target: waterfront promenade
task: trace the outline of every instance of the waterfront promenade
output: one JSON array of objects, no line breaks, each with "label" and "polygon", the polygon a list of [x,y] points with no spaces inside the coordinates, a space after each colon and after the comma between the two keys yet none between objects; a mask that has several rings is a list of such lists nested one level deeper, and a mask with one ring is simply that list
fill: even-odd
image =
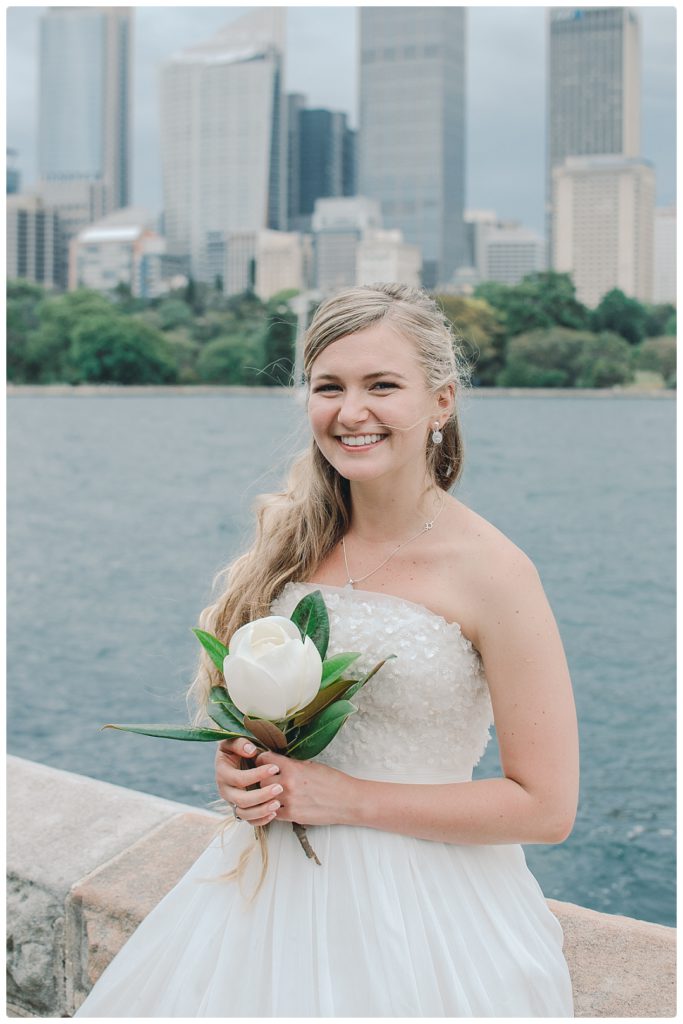
[{"label": "waterfront promenade", "polygon": [[[220,827],[220,815],[16,757],[8,758],[8,852],[7,856],[8,936],[8,1016],[61,1017],[72,1016],[103,969],[141,920],[182,876]],[[566,955],[572,977],[576,1017],[666,1017],[675,1016],[675,929],[626,917],[600,913],[566,902],[547,900],[564,929]]]}]

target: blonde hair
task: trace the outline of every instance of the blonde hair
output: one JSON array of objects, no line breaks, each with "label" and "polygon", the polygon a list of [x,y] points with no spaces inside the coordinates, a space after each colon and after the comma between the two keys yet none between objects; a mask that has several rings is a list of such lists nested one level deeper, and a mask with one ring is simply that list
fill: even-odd
[{"label": "blonde hair", "polygon": [[[200,626],[228,644],[235,631],[245,623],[269,614],[271,605],[287,582],[307,581],[342,538],[350,525],[351,511],[349,482],[326,460],[312,438],[309,448],[294,459],[283,492],[259,496],[256,505],[256,536],[250,549],[218,575],[225,583],[222,593],[200,616]],[[333,342],[382,322],[413,342],[429,393],[435,394],[452,384],[457,395],[465,386],[468,374],[449,321],[435,301],[423,290],[393,283],[349,288],[324,301],[316,311],[304,340],[303,366],[307,384],[316,358]],[[442,430],[443,442],[435,446],[426,437],[426,460],[429,476],[436,486],[446,491],[457,482],[463,467],[463,446],[457,400]],[[203,721],[210,688],[223,683],[222,675],[203,651],[198,671],[187,696],[198,708],[196,722]],[[265,832],[257,827],[257,837],[262,848],[264,866],[256,893],[265,874]],[[242,858],[237,870],[224,877],[239,877],[245,862]]]}]

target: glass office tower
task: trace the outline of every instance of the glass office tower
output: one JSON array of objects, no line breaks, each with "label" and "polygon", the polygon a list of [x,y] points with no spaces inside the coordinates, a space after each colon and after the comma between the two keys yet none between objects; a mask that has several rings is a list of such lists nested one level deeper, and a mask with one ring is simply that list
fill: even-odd
[{"label": "glass office tower", "polygon": [[465,175],[465,7],[448,7],[361,7],[360,12],[360,71],[359,194],[380,200],[384,227],[401,229],[406,242],[418,245],[423,253],[423,284],[430,288],[449,282],[457,266],[466,261],[463,215]]}]

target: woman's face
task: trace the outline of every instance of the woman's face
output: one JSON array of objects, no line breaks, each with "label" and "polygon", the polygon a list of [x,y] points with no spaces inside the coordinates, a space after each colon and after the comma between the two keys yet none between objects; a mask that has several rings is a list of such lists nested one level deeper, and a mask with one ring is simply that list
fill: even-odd
[{"label": "woman's face", "polygon": [[425,452],[427,436],[437,419],[442,423],[447,418],[436,397],[429,393],[412,343],[383,322],[333,342],[317,356],[311,367],[308,414],[314,437],[323,455],[344,478],[354,481],[370,480],[398,471],[411,464],[422,474],[426,468]]}]

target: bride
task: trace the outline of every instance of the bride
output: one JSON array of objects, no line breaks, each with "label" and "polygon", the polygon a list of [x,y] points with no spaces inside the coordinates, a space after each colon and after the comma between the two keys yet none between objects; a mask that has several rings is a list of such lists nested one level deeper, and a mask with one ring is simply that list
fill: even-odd
[{"label": "bride", "polygon": [[[307,333],[304,355],[312,445],[292,466],[286,490],[261,500],[254,546],[228,569],[225,593],[202,615],[202,626],[227,642],[238,627],[267,613],[289,615],[304,594],[320,589],[331,617],[330,650],[365,650],[368,666],[391,653],[398,655],[352,699],[358,708],[327,748],[310,762],[257,751],[242,739],[221,743],[216,759],[218,793],[233,806],[236,823],[212,844],[144,922],[107,969],[77,1014],[84,1016],[573,1016],[572,989],[562,950],[562,932],[524,858],[521,843],[561,843],[572,830],[578,795],[578,738],[571,684],[558,629],[533,563],[507,537],[448,492],[461,473],[463,452],[457,405],[462,373],[454,340],[439,307],[424,292],[393,284],[348,289],[321,304]],[[494,721],[503,776],[472,781],[472,769],[484,751]],[[221,677],[206,657],[191,691],[201,704]],[[320,866],[305,857],[289,823],[305,824]]]}]

